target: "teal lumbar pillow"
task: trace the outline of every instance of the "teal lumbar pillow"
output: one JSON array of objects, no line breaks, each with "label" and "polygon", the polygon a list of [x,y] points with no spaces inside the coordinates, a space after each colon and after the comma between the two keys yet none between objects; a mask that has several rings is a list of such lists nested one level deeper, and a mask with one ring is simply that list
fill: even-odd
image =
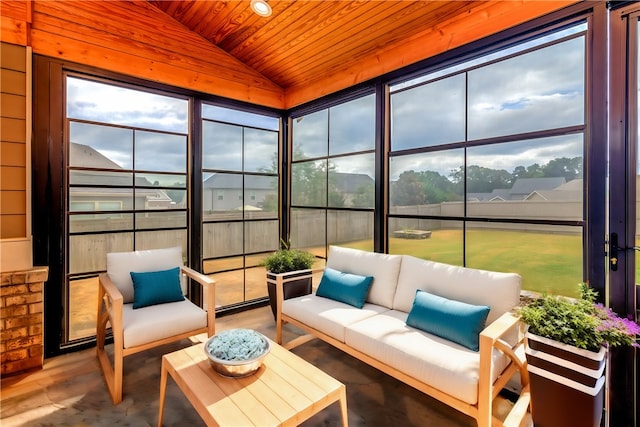
[{"label": "teal lumbar pillow", "polygon": [[483,329],[490,310],[489,306],[477,306],[458,301],[447,299],[421,290],[417,290],[412,308],[406,320],[406,324],[437,336],[450,340],[474,351],[479,351],[479,334]]},{"label": "teal lumbar pillow", "polygon": [[149,272],[130,272],[131,278],[133,282],[134,294],[133,309],[142,308],[147,306],[180,301],[184,300],[180,282],[180,267],[176,267],[168,270]]},{"label": "teal lumbar pillow", "polygon": [[316,292],[317,296],[328,298],[354,306],[358,308],[362,308],[364,304],[373,280],[373,276],[364,276],[348,273],[341,272],[337,270],[326,267],[319,285]]}]

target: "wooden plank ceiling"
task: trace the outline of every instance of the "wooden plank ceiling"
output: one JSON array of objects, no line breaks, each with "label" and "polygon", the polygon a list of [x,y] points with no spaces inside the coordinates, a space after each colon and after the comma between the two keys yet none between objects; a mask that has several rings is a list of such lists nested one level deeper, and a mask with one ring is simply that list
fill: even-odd
[{"label": "wooden plank ceiling", "polygon": [[268,0],[274,12],[270,17],[260,17],[251,10],[250,1],[155,0],[148,1],[186,27],[238,59],[284,89],[301,88],[313,84],[340,70],[355,69],[358,64],[398,44],[414,38],[427,29],[484,6],[488,1],[358,1],[336,0],[310,1]]}]

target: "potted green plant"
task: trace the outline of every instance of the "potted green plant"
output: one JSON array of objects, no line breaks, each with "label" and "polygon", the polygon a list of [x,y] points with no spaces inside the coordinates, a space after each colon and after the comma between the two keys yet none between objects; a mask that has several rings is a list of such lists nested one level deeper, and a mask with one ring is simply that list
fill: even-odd
[{"label": "potted green plant", "polygon": [[281,241],[281,248],[265,258],[260,265],[266,268],[267,285],[270,304],[273,315],[276,317],[276,286],[278,282],[282,282],[284,291],[284,299],[310,294],[312,290],[312,276],[313,272],[312,268],[316,260],[315,256],[308,252],[297,249],[291,249],[289,244]]},{"label": "potted green plant", "polygon": [[555,295],[545,295],[525,301],[517,310],[521,319],[527,326],[525,351],[530,379],[531,397],[531,409],[534,426],[557,427],[570,425],[596,427],[600,426],[604,401],[605,371],[607,348],[619,346],[638,346],[636,339],[640,332],[640,326],[632,320],[619,317],[609,309],[595,302],[598,294],[584,283],[579,285],[581,298],[573,299]]}]

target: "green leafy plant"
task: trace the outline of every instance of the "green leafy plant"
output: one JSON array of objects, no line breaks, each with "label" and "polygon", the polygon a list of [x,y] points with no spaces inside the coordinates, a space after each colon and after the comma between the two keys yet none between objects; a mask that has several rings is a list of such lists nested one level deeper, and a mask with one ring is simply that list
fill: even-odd
[{"label": "green leafy plant", "polygon": [[281,242],[282,246],[279,250],[266,257],[260,265],[265,267],[267,271],[276,274],[284,273],[294,271],[310,269],[314,264],[316,259],[314,255],[308,252],[297,249],[290,249],[288,244]]},{"label": "green leafy plant", "polygon": [[529,332],[547,338],[583,349],[594,351],[598,351],[601,346],[638,346],[636,339],[640,332],[640,326],[632,320],[618,317],[613,311],[596,302],[597,293],[582,282],[580,286],[580,299],[571,299],[566,297],[546,294],[539,298],[533,298],[525,302],[517,311],[522,321],[529,325]]}]

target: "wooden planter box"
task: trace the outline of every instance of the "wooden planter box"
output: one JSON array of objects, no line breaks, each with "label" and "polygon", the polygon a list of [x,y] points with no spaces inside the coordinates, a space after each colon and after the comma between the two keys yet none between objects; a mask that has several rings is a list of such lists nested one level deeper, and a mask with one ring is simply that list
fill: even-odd
[{"label": "wooden planter box", "polygon": [[276,318],[276,283],[280,281],[283,283],[284,295],[284,300],[300,296],[309,295],[312,291],[312,278],[313,270],[309,269],[310,270],[303,270],[278,274],[267,272],[267,283],[269,300],[274,319]]},{"label": "wooden planter box", "polygon": [[581,349],[529,333],[527,333],[525,350],[530,381],[532,417],[535,427],[599,427],[604,406],[606,351],[603,347],[598,353]]}]

